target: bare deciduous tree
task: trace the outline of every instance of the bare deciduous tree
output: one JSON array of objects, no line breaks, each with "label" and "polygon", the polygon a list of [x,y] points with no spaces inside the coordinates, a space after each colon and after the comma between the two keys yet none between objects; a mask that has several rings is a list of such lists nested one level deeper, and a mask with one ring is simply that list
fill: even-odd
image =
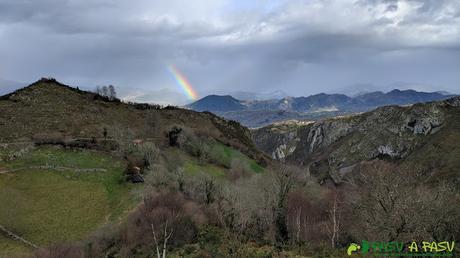
[{"label": "bare deciduous tree", "polygon": [[149,195],[144,198],[144,204],[141,208],[141,212],[151,231],[153,237],[156,250],[157,258],[165,258],[169,242],[175,233],[180,221],[184,215],[184,208],[185,200],[182,195],[175,193],[163,192]]},{"label": "bare deciduous tree", "polygon": [[97,86],[95,90],[95,93],[102,96],[109,98],[109,100],[113,100],[116,99],[117,96],[115,87],[112,85],[108,85],[110,86]]},{"label": "bare deciduous tree", "polygon": [[329,202],[328,207],[329,223],[326,223],[326,228],[330,236],[331,248],[335,248],[337,243],[339,240],[339,236],[341,228],[342,212],[343,207],[343,202],[340,197],[340,195],[337,189],[333,189],[329,195]]},{"label": "bare deciduous tree", "polygon": [[110,100],[112,100],[116,99],[117,95],[115,88],[113,85],[109,85],[107,91],[107,98],[108,96]]},{"label": "bare deciduous tree", "polygon": [[398,169],[395,165],[382,161],[373,161],[359,166],[355,178],[349,182],[353,187],[348,195],[347,201],[353,211],[351,219],[354,223],[349,230],[357,239],[365,239],[383,241],[411,241],[418,238],[425,239],[452,240],[458,238],[458,234],[451,229],[459,226],[460,219],[458,205],[453,204],[459,201],[459,197],[454,188],[446,184],[437,184],[427,185],[425,181],[426,177],[415,169],[404,171]]},{"label": "bare deciduous tree", "polygon": [[[331,228],[332,223],[330,210],[331,212],[333,205],[330,198],[332,195],[328,190],[312,184],[305,188],[298,188],[290,192],[288,199],[287,214],[287,225],[291,242],[301,244],[307,242],[317,244],[322,243],[331,239],[331,235],[328,229]],[[319,191],[315,188],[318,187]]]}]

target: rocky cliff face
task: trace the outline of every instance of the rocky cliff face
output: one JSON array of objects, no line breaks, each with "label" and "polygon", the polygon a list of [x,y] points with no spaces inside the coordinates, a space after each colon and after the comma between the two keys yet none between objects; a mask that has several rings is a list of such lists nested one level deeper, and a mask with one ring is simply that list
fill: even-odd
[{"label": "rocky cliff face", "polygon": [[363,161],[379,158],[396,161],[405,159],[415,151],[421,148],[429,141],[431,136],[436,134],[444,128],[450,114],[458,114],[460,110],[460,96],[443,101],[407,106],[390,106],[382,107],[370,112],[359,115],[347,117],[341,117],[324,120],[309,124],[297,124],[292,122],[289,126],[282,124],[276,124],[253,131],[253,137],[257,146],[274,158],[298,164],[304,165],[309,172],[321,178],[330,178],[337,182],[357,164]]},{"label": "rocky cliff face", "polygon": [[285,160],[286,157],[291,155],[295,151],[300,140],[299,134],[301,133],[301,128],[309,128],[313,122],[286,121],[286,122],[275,123],[275,124],[252,131],[252,137],[257,147],[262,150],[269,155],[274,159],[281,160]]}]

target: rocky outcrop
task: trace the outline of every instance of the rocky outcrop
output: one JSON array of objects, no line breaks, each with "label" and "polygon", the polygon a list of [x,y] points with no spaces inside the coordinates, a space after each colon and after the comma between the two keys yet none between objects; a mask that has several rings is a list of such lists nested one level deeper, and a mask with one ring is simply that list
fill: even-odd
[{"label": "rocky outcrop", "polygon": [[426,135],[430,133],[434,133],[436,129],[440,127],[442,124],[442,122],[438,120],[428,119],[423,118],[419,119],[414,118],[409,120],[407,123],[406,128],[413,132],[415,134],[421,134]]},{"label": "rocky outcrop", "polygon": [[273,159],[284,160],[288,156],[289,156],[295,151],[300,140],[297,129],[301,126],[307,125],[310,123],[302,122],[299,123],[291,121],[288,122],[276,124],[252,131],[253,139],[257,147],[262,150],[266,153],[270,155]]},{"label": "rocky outcrop", "polygon": [[299,125],[288,130],[280,130],[275,126],[258,129],[259,133],[263,131],[264,139],[269,139],[270,145],[263,145],[255,133],[255,140],[258,147],[263,146],[262,150],[266,151],[275,159],[280,159],[299,164],[304,164],[314,176],[328,174],[335,182],[339,182],[344,175],[348,173],[353,166],[361,162],[374,159],[388,159],[393,160],[406,158],[415,150],[421,147],[428,136],[436,134],[446,125],[446,111],[452,107],[460,107],[460,96],[444,101],[406,106],[392,106],[382,107],[370,112],[348,117],[341,117],[320,121],[306,125]]},{"label": "rocky outcrop", "polygon": [[405,119],[403,127],[411,132],[416,135],[427,135],[431,133],[435,133],[442,125],[444,121],[444,116],[441,110],[439,105],[429,105],[421,109],[419,106],[415,107],[414,108],[412,113],[411,111]]},{"label": "rocky outcrop", "polygon": [[272,153],[272,158],[276,159],[283,160],[288,156],[292,154],[296,149],[297,142],[300,140],[297,136],[297,132],[296,131],[292,131],[281,135],[279,143],[280,143],[275,149]]},{"label": "rocky outcrop", "polygon": [[393,158],[399,158],[403,155],[402,151],[397,149],[390,145],[383,145],[377,147],[377,153],[379,154],[374,157],[383,156],[387,156]]},{"label": "rocky outcrop", "polygon": [[328,120],[318,122],[313,125],[308,133],[307,142],[310,153],[321,147],[326,147],[336,141],[340,138],[348,134],[353,130],[353,126],[350,122],[338,119],[334,119]]},{"label": "rocky outcrop", "polygon": [[460,96],[456,96],[458,97],[455,97],[445,100],[443,103],[450,106],[455,107],[460,107]]}]

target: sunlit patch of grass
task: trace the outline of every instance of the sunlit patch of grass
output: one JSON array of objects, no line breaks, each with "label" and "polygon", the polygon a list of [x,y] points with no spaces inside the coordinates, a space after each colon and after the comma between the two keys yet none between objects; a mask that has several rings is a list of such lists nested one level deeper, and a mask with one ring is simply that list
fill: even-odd
[{"label": "sunlit patch of grass", "polygon": [[225,172],[224,169],[215,165],[209,164],[199,164],[193,161],[189,161],[184,164],[183,169],[184,167],[184,172],[191,175],[197,175],[201,173],[205,173],[219,178],[225,176]]},{"label": "sunlit patch of grass", "polygon": [[239,151],[217,142],[208,143],[209,148],[207,151],[207,155],[205,159],[200,159],[190,155],[188,155],[177,148],[169,148],[164,155],[167,157],[175,157],[166,160],[166,165],[169,170],[175,170],[179,167],[183,168],[185,173],[192,175],[196,175],[203,173],[223,178],[231,168],[232,164],[232,161],[237,160],[244,164],[252,173],[263,173],[265,169],[254,160],[245,155]]},{"label": "sunlit patch of grass", "polygon": [[264,171],[263,167],[262,167],[255,161],[251,159],[239,151],[219,143],[216,143],[211,146],[210,154],[211,160],[230,169],[232,160],[239,160],[246,164],[252,171],[256,173],[260,173]]},{"label": "sunlit patch of grass", "polygon": [[0,211],[0,223],[12,231],[16,232],[25,238],[39,244],[48,244],[54,241],[58,241],[83,238],[88,233],[106,220],[106,215],[110,213],[107,193],[102,184],[75,180],[51,171],[44,171],[28,170],[0,176],[0,203],[2,207]]}]

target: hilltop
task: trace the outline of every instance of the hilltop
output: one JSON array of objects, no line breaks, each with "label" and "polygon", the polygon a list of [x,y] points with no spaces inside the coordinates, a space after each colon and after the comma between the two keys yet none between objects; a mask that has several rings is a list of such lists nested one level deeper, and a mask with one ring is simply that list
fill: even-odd
[{"label": "hilltop", "polygon": [[64,138],[103,138],[106,131],[106,137],[118,137],[122,130],[130,132],[120,136],[128,138],[151,139],[158,145],[163,146],[168,143],[168,130],[175,126],[184,126],[196,131],[207,135],[227,145],[237,148],[249,155],[255,157],[259,155],[251,141],[249,131],[237,123],[227,121],[210,113],[200,113],[175,107],[162,107],[154,105],[134,103],[124,103],[117,99],[112,100],[94,93],[85,91],[62,84],[53,79],[42,79],[26,87],[0,97],[0,127],[0,142],[23,140],[31,140],[42,135],[58,135]]},{"label": "hilltop", "polygon": [[231,96],[227,95],[223,96],[215,95],[209,95],[187,106],[190,108],[197,111],[223,112],[230,111],[235,111],[242,110],[246,109],[245,105],[241,104],[241,102]]}]

